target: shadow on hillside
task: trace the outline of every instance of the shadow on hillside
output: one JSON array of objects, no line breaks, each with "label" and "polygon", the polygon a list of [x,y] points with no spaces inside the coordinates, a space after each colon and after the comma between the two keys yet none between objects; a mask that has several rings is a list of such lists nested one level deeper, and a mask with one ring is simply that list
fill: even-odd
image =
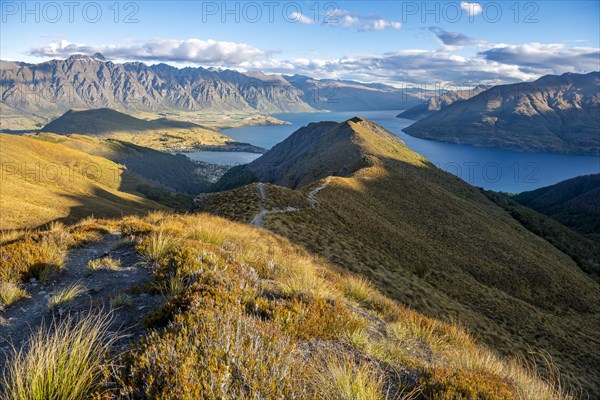
[{"label": "shadow on hillside", "polygon": [[90,216],[101,218],[117,218],[129,215],[145,215],[148,211],[155,210],[165,210],[169,208],[149,199],[144,199],[140,202],[124,199],[101,188],[95,188],[92,194],[85,196],[61,195],[65,198],[78,203],[78,205],[71,207],[68,215],[55,220],[68,224],[73,223]]}]

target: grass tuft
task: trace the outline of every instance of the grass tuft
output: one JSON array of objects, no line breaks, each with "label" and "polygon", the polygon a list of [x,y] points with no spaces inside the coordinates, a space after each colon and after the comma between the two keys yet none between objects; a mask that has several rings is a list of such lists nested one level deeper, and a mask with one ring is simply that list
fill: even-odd
[{"label": "grass tuft", "polygon": [[77,297],[81,295],[86,293],[87,289],[79,284],[72,284],[55,293],[50,297],[49,302],[49,306],[51,310],[57,307],[68,303]]},{"label": "grass tuft", "polygon": [[165,258],[168,254],[177,244],[180,240],[175,236],[167,234],[161,231],[151,233],[148,237],[147,236],[138,247],[138,251],[148,264],[154,264],[158,263]]},{"label": "grass tuft", "polygon": [[2,305],[9,305],[21,299],[21,298],[28,297],[27,292],[20,287],[19,285],[13,282],[8,282],[0,281],[0,309]]},{"label": "grass tuft", "polygon": [[320,396],[327,399],[368,400],[380,400],[388,398],[384,391],[384,381],[381,374],[371,363],[365,362],[356,362],[351,356],[345,355],[330,355],[321,362],[315,373],[315,378]]},{"label": "grass tuft", "polygon": [[95,315],[91,314],[79,320],[68,317],[59,322],[54,321],[49,327],[41,326],[20,350],[13,349],[13,354],[9,358],[3,373],[0,398],[14,400],[70,399],[71,400],[89,398],[100,389],[103,377],[102,366],[109,349],[116,339],[116,336],[108,336],[110,317],[106,315]]},{"label": "grass tuft", "polygon": [[109,256],[95,259],[89,261],[87,265],[88,270],[93,271],[105,270],[114,271],[118,271],[121,266],[121,261],[118,259],[113,259]]}]

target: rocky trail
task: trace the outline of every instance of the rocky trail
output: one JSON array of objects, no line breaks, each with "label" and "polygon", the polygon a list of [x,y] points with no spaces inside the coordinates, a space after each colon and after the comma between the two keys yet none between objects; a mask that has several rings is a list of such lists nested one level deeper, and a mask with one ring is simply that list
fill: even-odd
[{"label": "rocky trail", "polygon": [[[261,197],[260,208],[259,212],[251,219],[250,224],[258,227],[265,228],[264,217],[269,214],[297,212],[303,210],[300,208],[290,206],[283,208],[266,209],[265,204],[267,199],[265,187],[264,183],[258,183],[257,188]],[[310,205],[310,208],[315,208],[319,205],[316,196],[317,194],[324,189],[331,183],[332,177],[328,177],[323,184],[312,190],[307,194],[306,199]]]},{"label": "rocky trail", "polygon": [[[136,286],[141,286],[151,280],[151,270],[145,266],[132,244],[122,241],[120,233],[106,234],[102,240],[82,247],[72,249],[69,253],[64,267],[45,282],[40,282],[33,279],[22,286],[30,296],[0,311],[0,365],[4,364],[4,359],[13,346],[18,349],[25,343],[31,334],[42,324],[48,325],[55,319],[68,315],[75,317],[96,311],[111,312],[112,318],[110,329],[124,335],[121,345],[126,346],[131,339],[144,333],[140,322],[145,315],[158,307],[162,302],[161,296],[152,296],[137,290],[129,290]],[[81,285],[85,292],[71,300],[68,304],[51,309],[49,305],[50,296],[71,285]],[[106,256],[121,261],[121,266],[114,270],[100,270],[92,271],[87,268],[88,261]],[[118,306],[113,304],[113,299],[118,295],[122,296]]]}]

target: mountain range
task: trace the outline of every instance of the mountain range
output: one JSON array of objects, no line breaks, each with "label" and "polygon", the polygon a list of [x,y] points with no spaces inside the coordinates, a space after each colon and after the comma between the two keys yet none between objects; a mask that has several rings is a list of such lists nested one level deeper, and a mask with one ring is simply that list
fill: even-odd
[{"label": "mountain range", "polygon": [[591,270],[583,270],[572,257],[530,230],[482,191],[437,168],[426,158],[412,151],[396,136],[370,121],[357,117],[341,123],[321,122],[303,128],[250,164],[229,171],[214,188],[227,191],[201,195],[195,202],[197,209],[266,228],[299,244],[339,267],[366,276],[391,297],[419,311],[437,318],[458,320],[496,350],[525,357],[532,348],[548,353],[563,372],[575,376],[592,393],[599,394],[598,380],[600,355],[595,344],[600,339],[594,327],[598,324],[600,290]]},{"label": "mountain range", "polygon": [[4,116],[4,129],[10,129],[11,118],[17,121],[30,120],[37,124],[48,121],[48,117],[55,117],[70,109],[107,108],[130,112],[169,112],[202,111],[267,113],[308,112],[318,110],[397,109],[407,108],[419,103],[417,97],[390,86],[347,81],[327,80],[322,81],[303,76],[266,75],[261,73],[241,73],[236,71],[211,68],[176,68],[165,64],[149,65],[139,62],[131,62],[120,64],[107,61],[100,55],[93,56],[75,55],[65,60],[58,59],[36,64],[8,61],[1,61],[0,80],[2,91],[0,95],[0,109]]},{"label": "mountain range", "polygon": [[427,139],[514,151],[589,154],[599,154],[600,147],[600,72],[592,72],[587,74],[566,73],[560,76],[546,75],[533,82],[496,86],[482,92],[467,100],[457,101],[437,111],[418,121],[404,130],[409,135]]},{"label": "mountain range", "polygon": [[459,90],[449,90],[442,93],[438,96],[434,96],[421,104],[419,104],[399,114],[397,117],[416,120],[422,119],[457,101],[469,99],[474,96],[490,88],[488,85],[477,85],[471,89]]}]

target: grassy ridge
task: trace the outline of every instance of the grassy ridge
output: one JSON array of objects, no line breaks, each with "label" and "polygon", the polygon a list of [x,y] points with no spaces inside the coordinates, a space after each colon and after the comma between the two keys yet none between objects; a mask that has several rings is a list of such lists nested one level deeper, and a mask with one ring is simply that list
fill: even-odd
[{"label": "grassy ridge", "polygon": [[[17,351],[5,366],[2,396],[8,398],[49,398],[53,395],[63,396],[66,388],[72,389],[74,398],[100,397],[197,399],[240,398],[354,399],[361,400],[396,399],[520,399],[559,400],[571,398],[537,377],[532,371],[513,360],[502,358],[478,343],[461,326],[428,318],[387,298],[363,278],[342,272],[325,260],[312,256],[301,248],[269,232],[207,215],[175,215],[153,213],[144,218],[131,217],[115,220],[97,220],[70,228],[38,233],[39,237],[81,235],[91,231],[119,231],[128,236],[153,272],[153,281],[142,290],[162,293],[165,302],[160,309],[146,317],[147,334],[124,353],[109,353],[112,335],[106,331],[106,319],[90,317],[77,324],[69,320],[59,325],[57,334],[41,329],[31,340],[29,350]],[[21,241],[15,241],[10,249],[13,257]]]},{"label": "grassy ridge", "polygon": [[[70,134],[83,134],[100,137],[116,139],[162,151],[196,151],[200,149],[221,148],[244,145],[237,142],[213,129],[206,128],[192,122],[172,120],[164,118],[149,120],[140,119],[108,108],[81,110],[71,110],[44,126],[40,131],[45,132],[51,132],[63,135]],[[245,145],[249,152],[258,149],[250,145]]]},{"label": "grassy ridge", "polygon": [[[399,142],[389,140],[367,121],[350,122],[356,133],[351,139],[372,165],[357,171],[350,177],[334,177],[327,189],[318,193],[318,208],[303,208],[300,212],[272,214],[265,216],[266,226],[344,269],[366,276],[389,296],[435,318],[458,320],[485,342],[504,354],[516,353],[526,357],[532,348],[548,352],[566,374],[595,396],[599,393],[600,338],[595,328],[599,323],[600,287],[576,265],[570,257],[527,229],[478,190],[455,177],[440,170]],[[304,196],[312,189],[310,185],[302,189]],[[289,202],[293,202],[296,196],[290,196]]]}]

